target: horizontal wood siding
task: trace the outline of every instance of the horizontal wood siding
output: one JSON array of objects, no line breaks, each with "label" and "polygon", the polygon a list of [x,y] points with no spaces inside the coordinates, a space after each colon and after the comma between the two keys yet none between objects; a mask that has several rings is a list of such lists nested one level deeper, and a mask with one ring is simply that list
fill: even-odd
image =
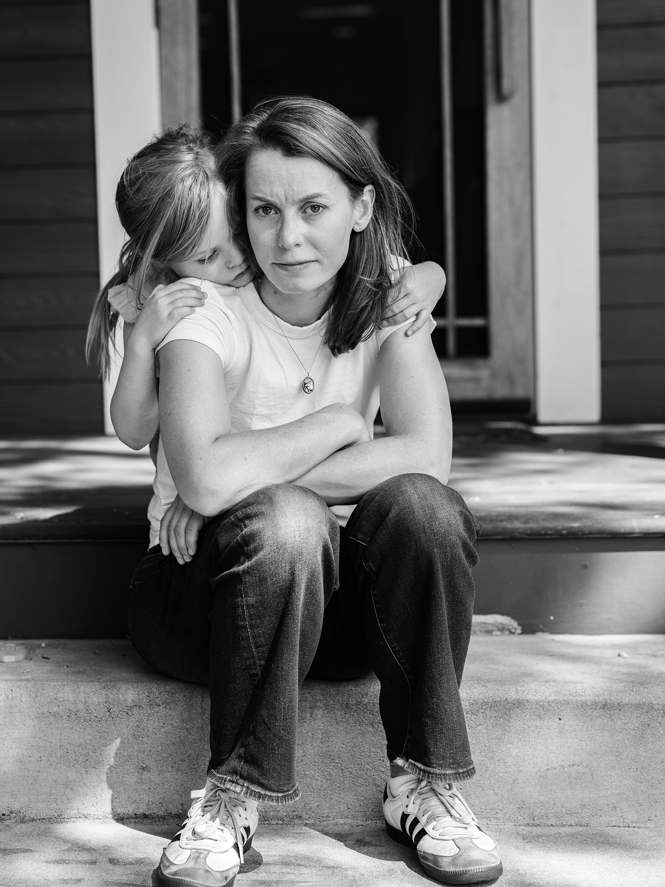
[{"label": "horizontal wood siding", "polygon": [[663,344],[665,340],[665,305],[661,307],[636,307],[631,305],[626,307],[616,307],[610,310],[605,310],[602,315],[602,340],[607,352],[612,354],[614,363],[633,364],[654,363],[663,364]]},{"label": "horizontal wood siding", "polygon": [[665,168],[663,144],[660,140],[648,141],[623,141],[603,142],[599,146],[600,190],[604,196],[646,194],[656,191],[665,194]]},{"label": "horizontal wood siding", "polygon": [[4,114],[1,119],[0,134],[0,167],[27,165],[31,167],[76,164],[89,164],[94,155],[94,123],[92,110],[55,113],[45,113],[22,115]]},{"label": "horizontal wood siding", "polygon": [[0,434],[100,433],[103,429],[101,384],[84,360],[84,343],[91,302],[98,284],[98,265],[90,23],[89,0],[57,0],[34,2],[30,0],[0,0],[0,245]]},{"label": "horizontal wood siding", "polygon": [[627,85],[599,84],[598,107],[598,116],[599,136],[601,143],[606,140],[623,138],[628,139],[660,138],[665,137],[665,84],[659,82],[650,84],[633,84]]},{"label": "horizontal wood siding", "polygon": [[0,330],[5,331],[10,329],[63,327],[68,328],[80,328],[81,318],[87,318],[90,312],[94,293],[97,287],[97,279],[96,275],[71,277],[52,275],[48,277],[0,278]]},{"label": "horizontal wood siding", "polygon": [[643,305],[661,305],[665,278],[665,253],[650,252],[629,254],[604,254],[601,259],[601,290],[604,309],[616,306]]},{"label": "horizontal wood siding", "polygon": [[652,23],[665,22],[665,5],[662,0],[601,0],[597,4],[597,20],[599,25],[633,25],[637,23]]},{"label": "horizontal wood siding", "polygon": [[665,421],[665,3],[660,0],[598,0],[598,73],[601,308],[603,419],[610,421]]}]

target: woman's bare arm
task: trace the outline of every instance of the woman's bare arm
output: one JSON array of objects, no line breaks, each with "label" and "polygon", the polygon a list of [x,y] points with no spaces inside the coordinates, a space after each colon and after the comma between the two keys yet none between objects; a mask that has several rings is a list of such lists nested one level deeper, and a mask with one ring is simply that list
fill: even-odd
[{"label": "woman's bare arm", "polygon": [[217,355],[204,344],[188,340],[176,340],[165,345],[160,351],[160,427],[166,455],[177,490],[185,503],[200,514],[213,515],[229,508],[254,491],[268,484],[291,482],[340,449],[362,440],[366,432],[362,417],[350,407],[334,404],[288,424],[250,432],[231,433],[231,420],[222,365]]},{"label": "woman's bare arm", "polygon": [[382,344],[380,357],[381,412],[387,435],[377,440],[359,444],[332,455],[302,475],[294,482],[318,493],[330,504],[353,503],[379,483],[395,475],[406,473],[423,473],[432,475],[446,484],[450,468],[452,448],[452,424],[448,394],[444,378],[427,329],[422,329],[408,337],[399,329]]}]

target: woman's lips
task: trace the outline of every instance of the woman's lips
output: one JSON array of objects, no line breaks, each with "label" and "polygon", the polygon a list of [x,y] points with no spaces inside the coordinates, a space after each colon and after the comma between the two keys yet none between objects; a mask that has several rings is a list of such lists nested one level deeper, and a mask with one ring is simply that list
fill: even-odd
[{"label": "woman's lips", "polygon": [[311,260],[300,262],[286,263],[276,262],[274,263],[277,267],[283,270],[290,271],[296,271],[306,267],[312,264],[314,262]]}]

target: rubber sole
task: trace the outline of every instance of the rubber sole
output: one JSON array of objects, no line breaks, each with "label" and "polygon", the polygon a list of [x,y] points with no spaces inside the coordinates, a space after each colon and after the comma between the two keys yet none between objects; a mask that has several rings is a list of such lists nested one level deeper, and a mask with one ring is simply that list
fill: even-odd
[{"label": "rubber sole", "polygon": [[[428,875],[441,883],[453,885],[482,884],[496,881],[503,873],[503,866],[500,862],[496,865],[486,869],[456,872],[445,872],[429,864],[419,856],[419,862]],[[387,832],[392,839],[417,851],[416,846],[409,835],[386,822],[385,823]]]},{"label": "rubber sole", "polygon": [[[194,881],[176,878],[169,878],[167,879],[161,876],[157,868],[152,873],[152,887],[205,887],[205,885],[198,885]],[[229,880],[221,887],[232,887],[236,879],[237,875],[235,875]]]},{"label": "rubber sole", "polygon": [[[152,887],[208,887],[208,885],[198,884],[192,880],[174,877],[166,877],[162,875],[157,867],[152,871],[151,881]],[[218,887],[233,887],[238,873],[236,873],[227,881],[222,885]],[[243,853],[251,849],[254,835],[252,835],[243,847]]]}]

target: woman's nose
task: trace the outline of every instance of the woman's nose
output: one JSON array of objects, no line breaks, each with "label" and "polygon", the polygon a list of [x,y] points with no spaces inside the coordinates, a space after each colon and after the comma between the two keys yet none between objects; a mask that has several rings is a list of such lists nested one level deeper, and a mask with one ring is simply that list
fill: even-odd
[{"label": "woman's nose", "polygon": [[286,215],[282,216],[279,232],[279,246],[284,249],[290,249],[301,244],[301,237],[296,219]]}]

